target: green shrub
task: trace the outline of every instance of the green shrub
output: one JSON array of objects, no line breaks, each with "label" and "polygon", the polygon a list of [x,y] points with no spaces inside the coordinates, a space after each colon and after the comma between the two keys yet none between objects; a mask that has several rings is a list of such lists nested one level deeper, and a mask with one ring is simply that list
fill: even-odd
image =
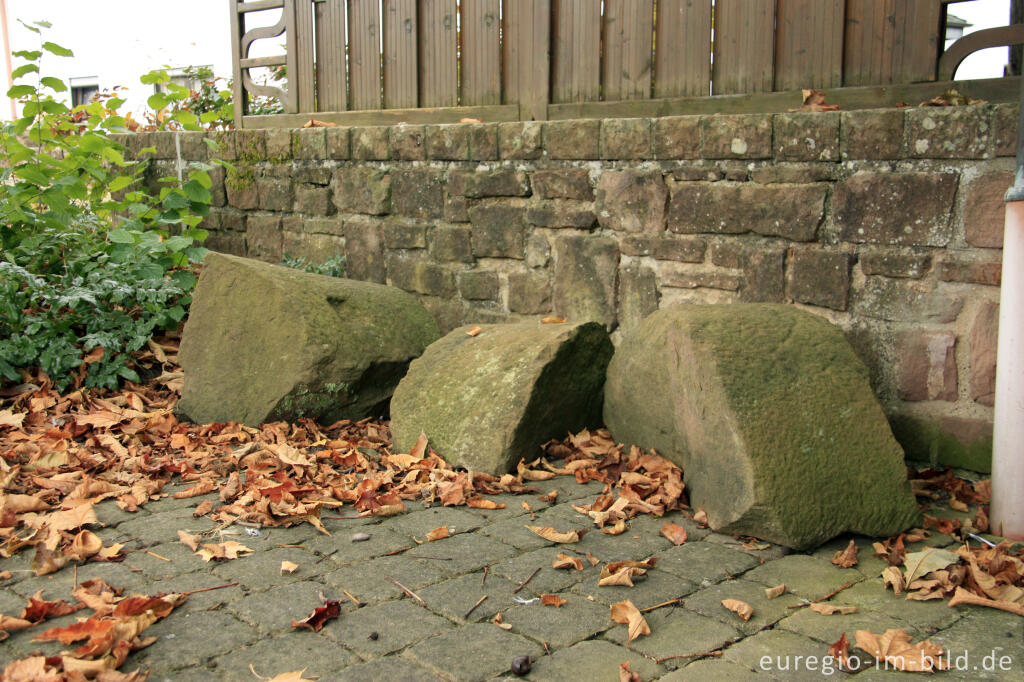
[{"label": "green shrub", "polygon": [[[53,96],[68,89],[61,80],[43,76],[35,84],[16,83],[7,94],[23,101],[22,117],[0,128],[0,376],[13,382],[22,378],[18,370],[42,369],[60,390],[80,381],[89,387],[116,387],[119,378],[139,381],[130,353],[143,347],[155,330],[175,328],[185,316],[196,277],[192,269],[207,252],[200,245],[208,234],[197,226],[209,211],[211,181],[207,166],[192,170],[184,182],[164,177],[156,197],[144,189],[145,163],[125,161],[122,147],[107,133],[124,131],[125,119],[116,113],[122,102],[114,97],[70,109]],[[71,51],[40,38],[40,50],[14,52],[26,62],[13,71],[16,82],[38,72],[43,50],[59,56],[71,56]],[[37,33],[50,25],[40,22],[25,27]]]},{"label": "green shrub", "polygon": [[346,273],[346,265],[345,256],[341,255],[332,257],[320,263],[316,263],[309,261],[303,257],[291,257],[285,254],[280,264],[287,267],[317,274],[336,277],[344,277]]}]

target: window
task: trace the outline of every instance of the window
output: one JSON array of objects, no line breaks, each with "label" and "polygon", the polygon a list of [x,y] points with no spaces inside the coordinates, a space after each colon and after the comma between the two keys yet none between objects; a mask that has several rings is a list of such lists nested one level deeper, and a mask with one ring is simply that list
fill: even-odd
[{"label": "window", "polygon": [[70,78],[69,83],[71,98],[71,103],[73,107],[89,103],[95,95],[99,94],[98,78],[94,76],[86,77]]},{"label": "window", "polygon": [[[201,66],[197,67],[189,67],[173,69],[168,69],[171,82],[184,87],[190,90],[197,90],[201,83],[205,80],[213,77],[212,66]],[[164,84],[154,84],[154,93],[164,92],[166,88]]]}]

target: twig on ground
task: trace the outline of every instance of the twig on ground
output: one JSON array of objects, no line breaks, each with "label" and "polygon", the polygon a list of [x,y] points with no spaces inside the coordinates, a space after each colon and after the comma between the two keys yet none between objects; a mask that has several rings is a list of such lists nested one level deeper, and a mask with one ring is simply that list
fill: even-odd
[{"label": "twig on ground", "polygon": [[464,620],[468,618],[476,609],[478,607],[489,597],[485,594],[467,611],[463,617]]},{"label": "twig on ground", "polygon": [[414,548],[412,546],[408,546],[403,548],[386,553],[381,556],[392,556],[400,554]]},{"label": "twig on ground", "polygon": [[158,554],[148,550],[143,550],[146,554],[167,562],[171,562],[170,559]]},{"label": "twig on ground", "polygon": [[521,583],[514,591],[513,589],[513,594],[517,593],[530,582],[541,569],[541,567],[539,567],[533,571],[528,578]]},{"label": "twig on ground", "polygon": [[422,559],[435,560],[443,560],[448,561],[452,560],[451,558],[433,557],[418,555],[408,555],[412,558]]},{"label": "twig on ground", "polygon": [[699,658],[717,656],[722,656],[723,652],[721,650],[712,651],[699,653],[674,655],[655,659],[655,661],[659,664],[668,660],[684,658]]},{"label": "twig on ground", "polygon": [[812,604],[826,601],[840,592],[850,587],[855,583],[846,581],[843,585],[822,597],[811,601],[806,601],[800,604],[788,606],[787,609],[798,609],[810,606]]},{"label": "twig on ground", "polygon": [[483,573],[481,583],[481,587],[483,587],[486,581],[488,573],[489,567],[485,566],[483,570]]},{"label": "twig on ground", "polygon": [[393,583],[398,587],[408,596],[416,600],[421,606],[426,607],[426,603],[416,594],[407,588],[399,582],[393,578],[389,576],[385,575],[385,577]]},{"label": "twig on ground", "polygon": [[363,604],[359,600],[348,591],[343,589],[342,592],[355,604],[360,608]]},{"label": "twig on ground", "polygon": [[186,596],[199,593],[227,588],[239,585],[239,582],[234,582],[232,583],[210,587],[192,590],[180,593]]},{"label": "twig on ground", "polygon": [[679,604],[682,600],[682,598],[676,598],[652,606],[641,609],[639,609],[640,613],[646,613],[666,606],[675,605]]}]

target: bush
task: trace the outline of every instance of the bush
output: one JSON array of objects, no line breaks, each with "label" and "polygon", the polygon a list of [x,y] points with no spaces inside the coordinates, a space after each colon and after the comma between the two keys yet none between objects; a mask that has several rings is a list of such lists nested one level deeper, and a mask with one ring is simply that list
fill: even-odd
[{"label": "bush", "polygon": [[345,256],[341,255],[335,256],[328,259],[321,263],[310,262],[305,257],[289,257],[286,253],[281,263],[283,266],[317,274],[336,277],[344,277],[346,273],[346,265]]},{"label": "bush", "polygon": [[[147,164],[125,161],[122,147],[107,133],[124,131],[125,119],[116,112],[123,102],[114,96],[71,109],[53,96],[68,89],[61,80],[43,76],[34,84],[14,84],[7,96],[23,100],[23,116],[0,129],[0,376],[13,382],[23,378],[19,371],[41,368],[61,391],[72,385],[115,388],[120,378],[140,381],[130,354],[142,348],[156,330],[175,328],[185,316],[196,277],[192,269],[207,252],[200,245],[208,234],[197,226],[209,211],[211,180],[205,166],[191,171],[186,182],[164,177],[156,197],[142,186]],[[69,50],[41,39],[40,50],[14,52],[27,62],[13,71],[16,82],[38,72],[43,50],[59,56],[72,56]],[[26,27],[38,33],[49,24],[41,22]]]}]

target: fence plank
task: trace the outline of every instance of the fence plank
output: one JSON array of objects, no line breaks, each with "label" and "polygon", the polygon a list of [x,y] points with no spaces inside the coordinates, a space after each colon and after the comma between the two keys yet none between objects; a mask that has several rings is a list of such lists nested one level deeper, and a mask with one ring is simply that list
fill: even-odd
[{"label": "fence plank", "polygon": [[457,0],[419,0],[419,43],[418,48],[419,70],[419,106],[428,107],[456,106],[458,101],[457,56]]},{"label": "fence plank", "polygon": [[552,0],[554,30],[552,37],[552,80],[551,89],[553,102],[570,102],[595,101],[600,98],[600,43],[601,13],[600,3],[592,0]]},{"label": "fence plank", "polygon": [[325,0],[316,4],[316,94],[318,111],[343,111],[347,109],[345,41],[347,35],[344,0]]},{"label": "fence plank", "polygon": [[239,0],[232,0],[231,24],[232,56],[232,73],[233,77],[232,86],[233,99],[235,103],[234,110],[234,124],[236,128],[241,129],[243,118],[248,112],[248,93],[243,90],[242,71],[239,61],[245,56],[241,52],[241,37],[245,31],[244,15],[238,11]]},{"label": "fence plank", "polygon": [[717,0],[715,7],[715,31],[713,73],[713,94],[727,94],[769,91],[773,90],[773,81],[775,0]]},{"label": "fence plank", "polygon": [[415,0],[383,0],[383,68],[384,108],[397,108],[416,107],[418,103],[417,16]]},{"label": "fence plank", "polygon": [[542,120],[546,118],[549,99],[550,75],[549,41],[550,37],[551,0],[505,0],[503,18],[503,38],[506,102],[519,104],[521,120]]},{"label": "fence plank", "polygon": [[934,0],[847,0],[845,34],[844,65],[844,86],[916,82],[935,80],[940,38],[939,27],[944,5]]},{"label": "fence plank", "polygon": [[656,20],[655,47],[654,96],[658,98],[704,95],[710,94],[711,72],[711,40],[712,0],[659,0]]},{"label": "fence plank", "polygon": [[778,0],[777,11],[774,90],[784,90],[802,88],[828,88],[839,87],[842,82],[843,38],[845,13],[845,0]]},{"label": "fence plank", "polygon": [[605,0],[604,35],[604,58],[602,66],[603,97],[607,101],[651,98],[653,22],[653,0]]},{"label": "fence plank", "polygon": [[354,110],[381,109],[381,65],[380,42],[380,18],[378,0],[348,0],[348,14],[350,27],[349,42],[351,106]]},{"label": "fence plank", "polygon": [[314,66],[314,35],[313,0],[293,0],[295,17],[294,24],[296,53],[296,71],[289,71],[290,87],[295,87],[299,112],[311,112],[315,111]]},{"label": "fence plank", "polygon": [[461,30],[462,34],[462,59],[461,63],[462,77],[461,99],[463,105],[482,105],[499,104],[501,100],[500,0],[462,0]]}]

